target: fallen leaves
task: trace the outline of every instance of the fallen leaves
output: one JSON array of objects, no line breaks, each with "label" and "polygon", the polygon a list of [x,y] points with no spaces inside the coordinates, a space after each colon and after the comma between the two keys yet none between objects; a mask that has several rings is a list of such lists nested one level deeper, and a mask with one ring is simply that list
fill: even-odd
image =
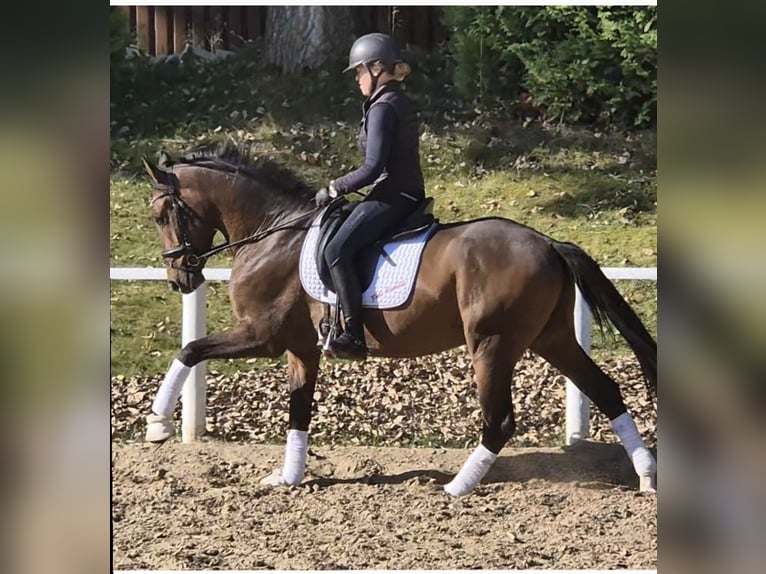
[{"label": "fallen leaves", "polygon": [[[370,359],[363,363],[323,361],[317,386],[312,424],[312,438],[324,444],[356,444],[388,446],[469,446],[478,442],[483,424],[469,359],[464,348],[449,352],[413,359]],[[287,428],[289,397],[286,368],[276,365],[262,370],[244,370],[235,376],[223,376],[210,367],[207,378],[208,389],[206,426],[209,436],[228,441],[267,443],[284,440]],[[565,413],[565,379],[558,371],[538,357],[528,352],[517,366],[512,384],[517,430],[509,445],[518,446],[550,446],[563,444]],[[131,377],[117,376],[112,378],[112,437],[124,440],[142,440],[145,419],[162,377]],[[649,444],[656,442],[656,411],[647,394],[637,362],[632,358],[610,360],[601,367],[620,384],[626,403]],[[616,439],[605,417],[594,406],[591,410],[591,435],[596,440],[613,443]],[[175,415],[180,418],[180,405]]]}]

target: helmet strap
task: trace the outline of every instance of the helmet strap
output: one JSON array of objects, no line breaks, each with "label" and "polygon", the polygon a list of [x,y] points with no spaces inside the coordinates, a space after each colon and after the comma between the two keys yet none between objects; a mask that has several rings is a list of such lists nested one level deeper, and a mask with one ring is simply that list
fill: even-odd
[{"label": "helmet strap", "polygon": [[375,92],[378,82],[379,76],[383,73],[382,69],[377,75],[373,74],[371,67],[369,63],[365,63],[365,66],[371,79],[372,79],[372,83],[370,95]]}]

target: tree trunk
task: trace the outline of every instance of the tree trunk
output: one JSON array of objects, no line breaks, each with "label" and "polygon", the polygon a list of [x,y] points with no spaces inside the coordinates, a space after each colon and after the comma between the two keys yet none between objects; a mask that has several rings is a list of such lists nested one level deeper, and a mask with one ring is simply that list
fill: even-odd
[{"label": "tree trunk", "polygon": [[287,73],[295,73],[307,68],[316,68],[342,57],[348,52],[355,38],[355,29],[354,6],[270,6],[267,15],[265,35],[265,52],[267,63],[279,66]]}]

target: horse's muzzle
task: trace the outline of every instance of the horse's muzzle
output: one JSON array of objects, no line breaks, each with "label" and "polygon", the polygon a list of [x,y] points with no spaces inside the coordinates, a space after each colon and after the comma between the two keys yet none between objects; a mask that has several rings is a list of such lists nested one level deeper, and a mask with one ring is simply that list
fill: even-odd
[{"label": "horse's muzzle", "polygon": [[169,277],[168,278],[168,284],[172,291],[187,294],[191,293],[197,289],[205,280],[204,276],[201,270],[196,271],[178,272]]}]

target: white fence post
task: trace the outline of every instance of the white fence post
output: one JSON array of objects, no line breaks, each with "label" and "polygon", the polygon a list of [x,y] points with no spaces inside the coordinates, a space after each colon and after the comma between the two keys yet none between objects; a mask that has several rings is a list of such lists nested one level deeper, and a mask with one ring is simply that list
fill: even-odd
[{"label": "white fence post", "polygon": [[[182,442],[187,443],[193,442],[205,433],[206,405],[206,362],[203,361],[191,369],[182,391]],[[183,315],[182,330],[182,347],[192,341],[206,336],[206,283],[203,284],[193,292],[182,296]]]},{"label": "white fence post", "polygon": [[[570,445],[589,437],[590,400],[567,378],[566,387],[566,444]],[[576,297],[574,315],[575,328],[577,340],[586,353],[590,354],[591,332],[591,313],[588,305],[583,298],[579,288],[576,288]]]}]

